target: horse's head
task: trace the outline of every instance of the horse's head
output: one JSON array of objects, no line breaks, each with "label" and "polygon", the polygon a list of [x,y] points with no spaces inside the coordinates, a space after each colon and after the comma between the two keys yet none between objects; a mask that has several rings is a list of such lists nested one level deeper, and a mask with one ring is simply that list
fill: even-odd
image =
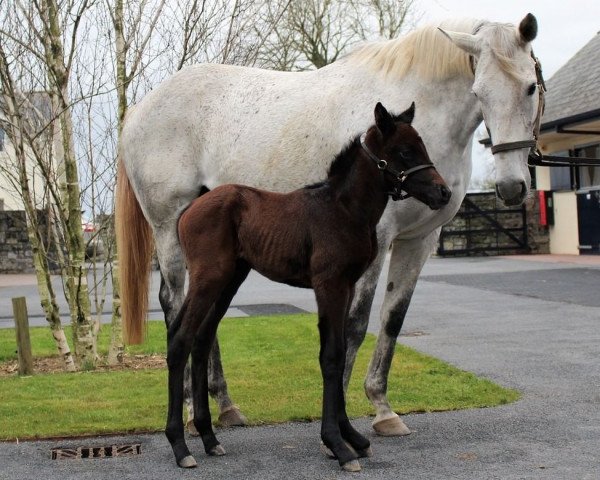
[{"label": "horse's head", "polygon": [[532,14],[528,14],[517,26],[493,23],[483,23],[474,34],[441,30],[453,43],[471,56],[475,76],[472,89],[479,102],[483,117],[492,141],[496,170],[496,190],[499,197],[508,205],[516,205],[522,203],[529,191],[531,181],[527,163],[530,148],[535,148],[534,130],[538,129],[541,115],[542,87],[541,69],[538,74],[530,43],[537,36],[537,20]]},{"label": "horse's head", "polygon": [[433,166],[421,137],[411,125],[415,111],[414,101],[409,108],[398,116],[392,116],[381,103],[377,104],[374,111],[376,124],[365,135],[361,140],[365,149],[383,172],[387,186],[395,200],[412,196],[424,203],[432,209],[436,210],[447,204],[451,196],[451,192],[444,180]]}]

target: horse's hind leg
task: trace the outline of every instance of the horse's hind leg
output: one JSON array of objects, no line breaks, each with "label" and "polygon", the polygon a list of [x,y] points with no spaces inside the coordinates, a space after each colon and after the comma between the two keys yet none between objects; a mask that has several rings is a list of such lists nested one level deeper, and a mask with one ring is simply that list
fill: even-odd
[{"label": "horse's hind leg", "polygon": [[376,416],[373,422],[373,428],[379,435],[390,436],[406,435],[411,432],[392,409],[387,398],[387,381],[396,344],[418,277],[423,266],[436,244],[439,233],[439,229],[424,238],[394,241],[388,276],[386,292],[381,313],[381,325],[375,350],[369,365],[368,373],[365,382],[365,389],[367,396],[376,409]]},{"label": "horse's hind leg", "polygon": [[229,395],[222,364],[221,362],[220,349],[217,336],[216,335],[210,353],[208,363],[208,387],[210,395],[217,403],[219,410],[219,414],[218,421],[220,425],[225,427],[238,426],[246,426],[247,420],[238,407],[234,405]]},{"label": "horse's hind leg", "polygon": [[216,438],[212,429],[211,417],[208,402],[208,377],[207,366],[212,345],[216,339],[216,332],[218,324],[226,312],[236,292],[247,276],[250,269],[246,264],[238,263],[235,274],[230,282],[223,291],[206,318],[202,323],[196,337],[192,351],[192,369],[194,410],[196,414],[194,425],[202,438],[206,453],[210,455],[224,455],[225,451]]}]

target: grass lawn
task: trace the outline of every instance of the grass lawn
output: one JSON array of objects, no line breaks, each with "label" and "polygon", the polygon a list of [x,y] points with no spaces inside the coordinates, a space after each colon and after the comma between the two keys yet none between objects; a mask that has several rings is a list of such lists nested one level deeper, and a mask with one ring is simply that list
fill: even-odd
[{"label": "grass lawn", "polygon": [[[128,371],[61,373],[20,378],[16,376],[0,377],[0,440],[127,432],[156,431],[164,428],[167,404],[167,373],[165,368]],[[232,397],[252,424],[275,423],[293,420],[311,420],[319,418],[321,411],[321,379],[318,361],[319,342],[315,315],[297,315],[224,319],[219,330],[224,368]],[[515,401],[519,398],[518,392],[504,388],[398,344],[390,374],[388,388],[389,398],[397,413],[424,412],[494,406]],[[363,393],[362,383],[375,342],[374,336],[368,334],[357,359],[348,395],[348,412],[353,417],[371,415],[375,412]],[[150,322],[147,341],[142,345],[128,348],[130,353],[165,353],[165,327],[162,321]],[[49,328],[32,328],[31,333],[34,356],[49,356],[55,352]],[[14,330],[0,330],[0,362],[15,358]],[[110,328],[105,326],[99,341],[99,351],[106,352]]]}]

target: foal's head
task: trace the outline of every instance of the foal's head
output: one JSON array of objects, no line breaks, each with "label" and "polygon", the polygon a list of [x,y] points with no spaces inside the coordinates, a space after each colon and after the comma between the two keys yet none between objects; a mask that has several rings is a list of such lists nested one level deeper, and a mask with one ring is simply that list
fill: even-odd
[{"label": "foal's head", "polygon": [[433,166],[421,137],[411,125],[415,111],[414,101],[409,108],[398,116],[392,116],[381,103],[377,103],[375,110],[375,118],[376,124],[367,131],[366,135],[362,138],[363,146],[373,159],[377,161],[380,169],[384,171],[384,178],[394,200],[406,198],[411,195],[435,210],[439,209],[448,203],[451,196],[451,192],[444,180]]}]

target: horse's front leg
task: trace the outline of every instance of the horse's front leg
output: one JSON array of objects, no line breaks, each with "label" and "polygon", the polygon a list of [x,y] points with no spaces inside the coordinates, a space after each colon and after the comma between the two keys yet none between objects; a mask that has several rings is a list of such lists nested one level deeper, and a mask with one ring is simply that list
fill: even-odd
[{"label": "horse's front leg", "polygon": [[392,359],[394,354],[397,339],[404,321],[417,280],[424,264],[436,245],[439,234],[439,228],[424,238],[405,240],[397,240],[393,244],[385,296],[381,314],[381,325],[377,340],[376,348],[371,359],[365,383],[365,389],[367,396],[376,409],[376,416],[372,425],[377,434],[387,436],[396,436],[410,434],[409,430],[400,418],[392,409],[387,398],[387,381]]},{"label": "horse's front leg", "polygon": [[346,362],[344,372],[344,391],[347,391],[357,353],[364,340],[368,327],[371,309],[375,292],[388,249],[390,240],[384,232],[378,232],[378,252],[377,256],[356,284],[345,327],[347,345]]},{"label": "horse's front leg", "polygon": [[346,341],[344,331],[344,324],[352,289],[340,282],[327,281],[325,282],[315,282],[315,291],[319,314],[319,327],[321,347],[319,357],[323,381],[323,399],[321,437],[326,447],[330,449],[342,468],[347,471],[360,471],[360,465],[357,459],[357,454],[344,442],[343,433],[351,437],[353,443],[359,442],[361,450],[369,448],[369,442],[350,426],[346,413],[343,386],[343,375],[345,359]]}]

